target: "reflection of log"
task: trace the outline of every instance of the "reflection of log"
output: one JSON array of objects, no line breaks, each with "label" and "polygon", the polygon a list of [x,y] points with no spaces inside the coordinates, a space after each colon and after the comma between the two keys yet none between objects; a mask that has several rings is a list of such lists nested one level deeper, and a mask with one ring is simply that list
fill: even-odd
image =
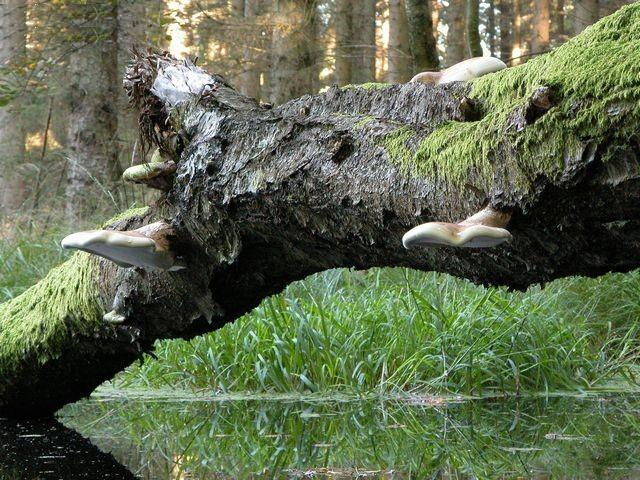
[{"label": "reflection of log", "polygon": [[105,478],[117,480],[134,480],[136,477],[110,455],[102,452],[79,434],[65,427],[56,420],[18,421],[0,419],[0,479],[12,479],[58,478],[67,480],[82,479],[98,479]]},{"label": "reflection of log", "polygon": [[[138,57],[124,82],[141,115],[140,125],[145,136],[178,164],[168,195],[149,211],[132,213],[127,220],[113,221],[111,229],[132,229],[163,219],[171,223],[176,236],[166,240],[188,268],[178,272],[137,272],[80,254],[24,295],[0,308],[0,410],[14,414],[42,415],[86,394],[134,360],[158,338],[190,337],[217,328],[255,307],[261,299],[314,272],[336,267],[404,266],[446,272],[478,282],[502,284],[517,288],[569,275],[597,275],[610,271],[626,271],[640,266],[640,171],[639,155],[640,106],[640,4],[632,4],[553,53],[475,81],[473,85],[457,84],[435,87],[416,84],[330,90],[327,94],[300,98],[273,110],[239,94],[220,79],[186,63],[155,55]],[[459,221],[487,205],[512,214],[508,229],[514,237],[511,244],[492,249],[402,249],[402,233],[423,221]],[[554,100],[527,117],[528,105],[540,104],[534,93],[549,84]],[[466,96],[478,106],[479,121],[465,121],[459,107]],[[113,309],[127,319],[123,325],[105,324],[102,316]]]}]

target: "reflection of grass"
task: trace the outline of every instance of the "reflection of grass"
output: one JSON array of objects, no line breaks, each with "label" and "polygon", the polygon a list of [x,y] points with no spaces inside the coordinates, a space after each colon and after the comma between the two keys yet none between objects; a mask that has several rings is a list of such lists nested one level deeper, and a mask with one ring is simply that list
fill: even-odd
[{"label": "reflection of grass", "polygon": [[246,478],[259,472],[258,478],[282,478],[285,471],[304,471],[329,468],[334,471],[368,470],[395,471],[395,478],[513,478],[547,472],[554,478],[611,478],[630,475],[628,469],[638,465],[640,424],[637,414],[639,404],[631,398],[563,398],[518,402],[514,400],[497,403],[479,402],[434,406],[407,405],[401,402],[305,403],[263,402],[182,403],[150,402],[86,402],[67,408],[63,420],[135,470],[141,469],[148,478],[166,478],[176,462],[194,478]]},{"label": "reflection of grass", "polygon": [[186,342],[165,342],[158,345],[159,362],[148,359],[144,366],[131,369],[119,379],[126,385],[161,387],[175,385],[218,391],[394,393],[412,391],[479,395],[500,393],[539,392],[591,387],[631,377],[637,354],[640,313],[640,272],[624,275],[612,275],[595,280],[569,279],[553,283],[544,290],[533,288],[526,293],[510,293],[502,289],[486,289],[445,276],[397,269],[356,273],[344,271],[327,272],[291,286],[284,294],[271,297],[249,316],[212,334]]}]

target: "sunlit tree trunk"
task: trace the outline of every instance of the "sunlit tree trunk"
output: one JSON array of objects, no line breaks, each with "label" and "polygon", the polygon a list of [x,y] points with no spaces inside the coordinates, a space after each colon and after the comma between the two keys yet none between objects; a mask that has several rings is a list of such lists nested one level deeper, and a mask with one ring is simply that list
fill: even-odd
[{"label": "sunlit tree trunk", "polygon": [[499,0],[499,12],[500,16],[499,20],[500,30],[500,58],[505,62],[507,62],[511,59],[513,46],[513,34],[512,30],[513,12],[511,0]]},{"label": "sunlit tree trunk", "polygon": [[598,0],[574,0],[574,13],[573,18],[574,30],[574,34],[577,34],[581,32],[588,26],[594,23],[599,17],[599,9]]},{"label": "sunlit tree trunk", "polygon": [[5,0],[0,2],[0,69],[0,78],[5,77],[18,96],[13,98],[7,105],[3,105],[0,95],[0,217],[14,213],[21,205],[25,198],[25,184],[18,170],[24,159],[25,153],[25,139],[21,114],[19,89],[23,87],[19,83],[25,51],[26,25],[25,21],[26,5],[24,0]]},{"label": "sunlit tree trunk", "polygon": [[241,89],[244,94],[253,98],[259,99],[261,94],[260,87],[260,77],[261,67],[257,50],[260,40],[260,32],[249,32],[249,27],[255,29],[254,23],[259,11],[259,0],[244,0],[244,15],[247,37],[243,52],[243,69],[241,85]]},{"label": "sunlit tree trunk", "polygon": [[565,14],[564,10],[565,6],[565,0],[556,0],[553,10],[552,21],[553,25],[552,32],[552,38],[557,42],[563,42],[566,40],[565,23]]},{"label": "sunlit tree trunk", "polygon": [[354,5],[352,25],[352,37],[353,41],[351,75],[351,82],[357,84],[375,81],[375,56],[376,52],[375,33],[375,11],[376,4],[375,0],[354,0]]},{"label": "sunlit tree trunk", "polygon": [[277,0],[274,5],[275,11],[275,23],[272,41],[272,57],[270,82],[272,86],[271,93],[271,101],[277,104],[283,103],[292,98],[312,92],[313,53],[312,36],[310,32],[313,28],[315,3],[311,0]]},{"label": "sunlit tree trunk", "polygon": [[496,43],[496,22],[494,2],[493,0],[488,0],[487,17],[487,38],[490,56],[495,56],[497,48]]},{"label": "sunlit tree trunk", "polygon": [[469,57],[475,57],[482,56],[482,49],[480,41],[479,28],[479,5],[478,0],[466,0],[466,28],[467,50]]},{"label": "sunlit tree trunk", "polygon": [[145,3],[138,0],[119,0],[117,10],[117,62],[118,72],[114,80],[118,83],[113,86],[118,95],[118,143],[118,153],[121,164],[127,165],[132,161],[142,161],[141,157],[133,159],[135,141],[137,137],[137,115],[131,110],[127,108],[127,99],[124,91],[118,84],[123,75],[127,64],[130,60],[134,49],[139,50],[144,47],[147,27],[146,7]]},{"label": "sunlit tree trunk", "polygon": [[521,63],[521,57],[523,53],[522,36],[522,8],[521,10],[523,0],[513,0],[513,25],[512,32],[513,44],[511,52],[512,61],[511,64],[516,65]]},{"label": "sunlit tree trunk", "polygon": [[72,221],[92,213],[99,204],[110,200],[109,191],[121,173],[116,142],[117,130],[117,106],[113,99],[117,97],[116,89],[119,84],[117,72],[117,2],[111,1],[99,6],[79,6],[70,28],[78,37],[69,56],[69,84],[68,97],[70,110],[68,127],[69,147],[69,165],[67,169],[66,208],[68,218]]},{"label": "sunlit tree trunk", "polygon": [[411,46],[411,50],[414,62],[414,70],[417,72],[437,70],[439,65],[439,60],[436,47],[431,14],[431,7],[429,2],[425,0],[405,0],[406,4],[409,29],[409,35]]},{"label": "sunlit tree trunk", "polygon": [[465,58],[465,0],[450,0],[447,12],[447,18],[448,28],[446,40],[445,61],[446,65],[450,66],[461,61]]},{"label": "sunlit tree trunk", "polygon": [[550,38],[550,0],[534,0],[534,25],[532,41],[532,53],[539,53],[545,51],[549,48]]},{"label": "sunlit tree trunk", "polygon": [[389,5],[389,34],[388,67],[388,81],[391,83],[401,83],[407,81],[411,75],[411,58],[409,48],[409,43],[408,28],[404,0],[390,0]]},{"label": "sunlit tree trunk", "polygon": [[351,35],[352,29],[352,10],[353,0],[336,0],[334,6],[334,13],[332,17],[335,33],[335,83],[341,86],[343,86],[351,83],[351,73],[352,69],[351,48],[352,39]]}]

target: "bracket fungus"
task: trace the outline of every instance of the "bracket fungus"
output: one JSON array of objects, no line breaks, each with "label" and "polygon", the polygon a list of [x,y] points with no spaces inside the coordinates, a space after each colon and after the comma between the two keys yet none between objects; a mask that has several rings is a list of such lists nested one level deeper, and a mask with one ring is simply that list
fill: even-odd
[{"label": "bracket fungus", "polygon": [[124,268],[130,268],[135,267],[152,270],[156,269],[174,271],[185,267],[180,265],[170,248],[167,238],[172,232],[171,227],[163,222],[157,222],[131,231],[93,230],[74,233],[62,239],[62,247],[66,249],[76,249],[100,256],[109,260]]},{"label": "bracket fungus", "polygon": [[511,217],[510,213],[500,212],[489,206],[479,212],[456,224],[441,222],[431,222],[419,225],[410,230],[404,235],[402,240],[404,247],[408,249],[417,246],[446,246],[476,248],[484,248],[496,246],[512,239],[509,231],[505,229]]},{"label": "bracket fungus", "polygon": [[409,82],[418,82],[437,85],[460,81],[467,81],[507,68],[507,65],[499,59],[494,57],[474,57],[458,63],[439,72],[425,72],[419,73],[412,78]]},{"label": "bracket fungus", "polygon": [[133,166],[126,169],[122,176],[123,180],[134,183],[143,184],[159,190],[168,190],[171,185],[171,180],[177,169],[177,164],[173,161],[162,161],[160,162],[151,162]]}]

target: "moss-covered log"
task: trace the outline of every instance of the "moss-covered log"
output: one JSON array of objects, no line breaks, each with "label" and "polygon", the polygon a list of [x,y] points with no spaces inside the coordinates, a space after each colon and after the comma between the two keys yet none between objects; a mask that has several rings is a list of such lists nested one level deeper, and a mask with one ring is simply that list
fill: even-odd
[{"label": "moss-covered log", "polygon": [[[20,297],[0,307],[0,411],[10,414],[44,415],[84,395],[141,355],[159,338],[186,338],[219,328],[256,306],[264,297],[309,274],[334,267],[402,266],[446,272],[478,282],[519,288],[569,275],[598,275],[611,271],[627,271],[640,265],[640,4],[633,4],[608,17],[552,53],[467,84],[432,86],[417,84],[337,88],[271,109],[239,94],[222,80],[187,63],[152,54],[137,57],[125,79],[125,86],[140,113],[142,135],[178,164],[176,174],[161,202],[147,210],[131,212],[110,224],[113,229],[133,229],[161,219],[171,224],[175,233],[170,246],[188,268],[175,272],[144,272],[120,268],[109,262],[80,253]],[[513,242],[493,249],[402,249],[402,233],[421,222],[432,220],[456,221],[488,205],[512,214],[509,226]],[[103,322],[102,315],[113,310],[126,319],[121,325]]]}]

